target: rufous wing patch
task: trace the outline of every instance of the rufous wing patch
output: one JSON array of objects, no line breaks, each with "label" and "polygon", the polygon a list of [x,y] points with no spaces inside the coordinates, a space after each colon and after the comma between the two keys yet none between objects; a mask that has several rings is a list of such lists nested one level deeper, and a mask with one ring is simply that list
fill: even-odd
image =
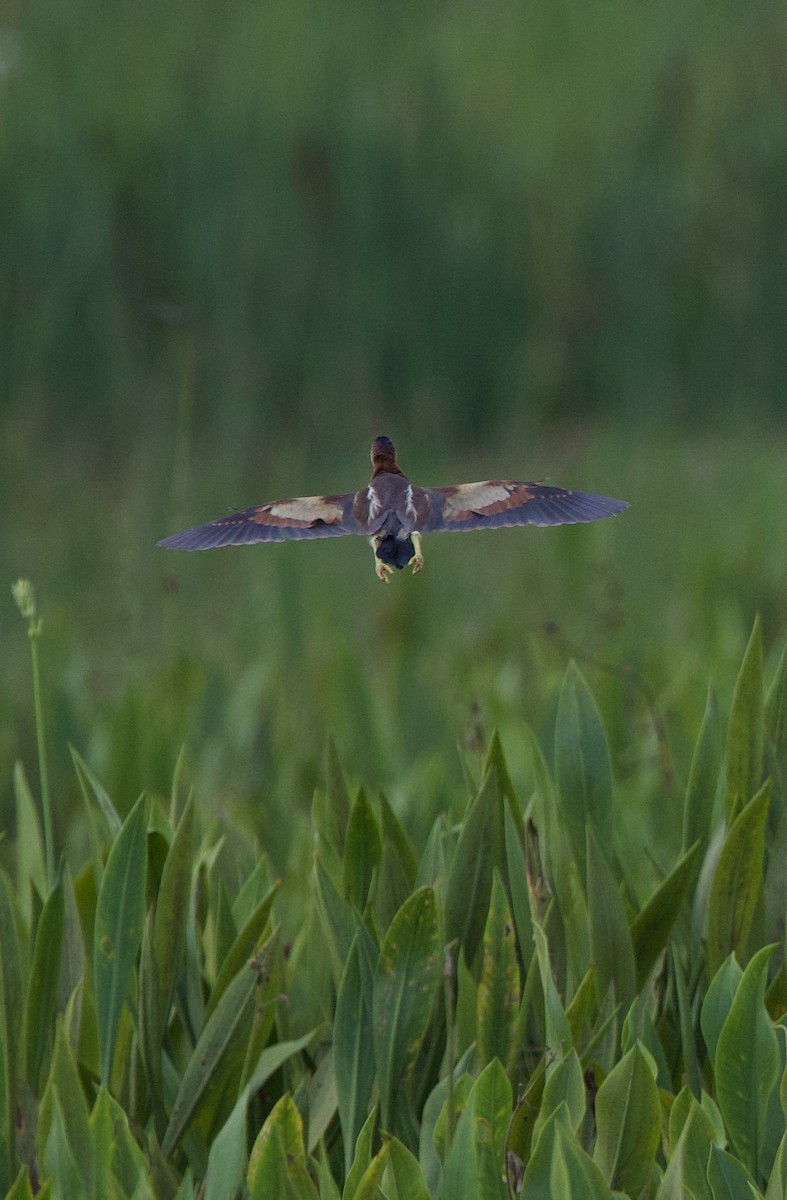
[{"label": "rufous wing patch", "polygon": [[469,519],[475,515],[492,515],[509,508],[523,504],[531,497],[526,484],[490,480],[459,485],[450,489],[445,489],[445,500],[443,510],[444,519],[450,521],[460,521]]},{"label": "rufous wing patch", "polygon": [[333,524],[342,520],[343,510],[340,497],[326,496],[312,496],[279,500],[259,507],[253,519],[258,523],[284,526],[307,527],[319,522]]}]

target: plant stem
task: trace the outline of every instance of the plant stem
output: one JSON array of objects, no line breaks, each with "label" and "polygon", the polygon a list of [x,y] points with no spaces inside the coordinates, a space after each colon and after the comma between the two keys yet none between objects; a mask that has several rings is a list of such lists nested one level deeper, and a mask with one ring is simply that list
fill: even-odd
[{"label": "plant stem", "polygon": [[31,652],[35,718],[43,824],[44,846],[47,882],[50,888],[54,886],[55,877],[53,825],[45,746],[43,705],[41,692],[38,644],[42,629],[42,622],[37,616],[33,585],[27,580],[20,579],[13,587],[12,591],[20,611],[27,624]]}]

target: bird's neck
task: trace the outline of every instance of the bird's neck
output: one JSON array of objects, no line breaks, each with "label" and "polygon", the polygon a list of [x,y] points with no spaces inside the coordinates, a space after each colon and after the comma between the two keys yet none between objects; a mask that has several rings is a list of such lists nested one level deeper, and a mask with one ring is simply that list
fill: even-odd
[{"label": "bird's neck", "polygon": [[384,473],[402,475],[403,473],[393,457],[381,457],[373,459],[373,470],[372,479]]}]

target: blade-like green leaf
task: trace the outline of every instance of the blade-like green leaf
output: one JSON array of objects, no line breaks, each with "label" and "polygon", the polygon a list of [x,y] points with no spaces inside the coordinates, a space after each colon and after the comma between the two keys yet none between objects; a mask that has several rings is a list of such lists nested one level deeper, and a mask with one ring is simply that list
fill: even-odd
[{"label": "blade-like green leaf", "polygon": [[383,1127],[390,1132],[409,1131],[407,1090],[428,1022],[433,1002],[441,981],[442,971],[435,896],[431,887],[415,891],[396,916],[382,944],[375,974],[373,995],[374,1043]]},{"label": "blade-like green leaf", "polygon": [[363,789],[360,789],[352,806],[347,827],[343,863],[343,893],[346,900],[362,913],[366,905],[373,877],[379,869],[382,847],[378,825]]},{"label": "blade-like green leaf", "polygon": [[93,966],[101,1064],[101,1079],[104,1086],[109,1084],[120,1012],[127,998],[143,930],[146,870],[146,832],[148,817],[148,806],[145,798],[141,796],[129,814],[110,851],[98,896],[94,932]]},{"label": "blade-like green leaf", "polygon": [[605,733],[597,705],[588,685],[576,663],[572,661],[568,668],[560,695],[555,732],[555,766],[558,806],[583,878],[585,874],[586,826],[590,826],[599,838],[608,840],[614,817],[611,761]]},{"label": "blade-like green leaf", "polygon": [[505,869],[504,802],[497,774],[490,771],[486,776],[477,795],[467,811],[449,869],[445,901],[446,943],[456,942],[464,948],[468,964],[473,970],[476,952],[481,940],[489,906],[494,866]]},{"label": "blade-like green leaf", "polygon": [[296,1200],[318,1200],[318,1195],[307,1169],[303,1137],[303,1123],[298,1111],[289,1095],[284,1095],[274,1107],[264,1124],[256,1140],[250,1157],[247,1179],[249,1200],[274,1200],[278,1197]]},{"label": "blade-like green leaf", "polygon": [[91,1189],[93,1174],[93,1153],[90,1133],[88,1108],[78,1070],[76,1059],[65,1035],[63,1023],[59,1021],[55,1039],[54,1052],[50,1066],[49,1079],[39,1111],[36,1138],[40,1156],[44,1154],[55,1118],[55,1109],[59,1104],[59,1113],[70,1150],[86,1188]]},{"label": "blade-like green leaf", "polygon": [[238,934],[220,968],[205,1009],[205,1021],[209,1018],[216,1009],[228,985],[245,963],[250,960],[258,949],[265,935],[269,922],[270,912],[281,882],[277,881],[259,902]]},{"label": "blade-like green leaf", "polygon": [[494,1059],[484,1070],[473,1085],[461,1116],[445,1162],[443,1180],[440,1194],[441,1200],[450,1200],[460,1196],[465,1200],[507,1200],[504,1169],[505,1140],[511,1117],[512,1101],[511,1086],[500,1062]]},{"label": "blade-like green leaf", "polygon": [[552,973],[547,938],[542,927],[535,919],[535,912],[531,910],[534,916],[533,929],[536,954],[543,990],[546,1027],[545,1032],[545,1042],[551,1061],[548,1072],[571,1050],[571,1030],[556,987]]},{"label": "blade-like green leaf", "polygon": [[532,1139],[537,1140],[541,1130],[546,1122],[561,1105],[565,1104],[572,1129],[578,1130],[584,1118],[586,1109],[586,1087],[582,1067],[577,1052],[572,1048],[566,1057],[554,1064],[546,1080],[540,1108],[533,1126]]},{"label": "blade-like green leaf", "polygon": [[63,878],[59,878],[46,900],[39,919],[25,1003],[23,1040],[25,1077],[35,1093],[40,1095],[45,1077],[48,1072],[55,1031],[55,1015],[58,1007],[59,977],[63,938],[64,912]]},{"label": "blade-like green leaf", "polygon": [[757,905],[762,893],[766,826],[771,789],[770,781],[766,781],[758,793],[743,807],[726,835],[711,885],[708,903],[708,923],[706,952],[709,973],[713,974],[732,951],[740,960],[744,959],[746,946]]},{"label": "blade-like green leaf", "polygon": [[768,964],[775,947],[771,946],[762,948],[752,958],[745,970],[736,991],[729,1014],[720,1032],[715,1059],[715,1070],[718,1102],[732,1144],[742,1161],[755,1177],[769,1169],[770,1165],[762,1162],[766,1124],[770,1094],[776,1085],[780,1059],[775,1030],[764,1004]]},{"label": "blade-like green leaf", "polygon": [[720,1033],[729,1013],[743,973],[734,955],[732,953],[720,967],[710,982],[703,1001],[701,1012],[701,1029],[711,1062],[715,1069],[716,1050]]},{"label": "blade-like green leaf", "polygon": [[587,869],[588,903],[592,952],[597,971],[597,993],[600,999],[607,993],[610,983],[614,983],[615,1000],[627,1009],[636,992],[636,972],[633,946],[623,902],[610,870],[607,858],[599,847],[592,829],[587,827]]},{"label": "blade-like green leaf", "polygon": [[708,1162],[707,1173],[713,1200],[754,1200],[759,1194],[751,1177],[739,1160],[718,1145],[712,1145]]},{"label": "blade-like green leaf", "polygon": [[16,1092],[24,991],[19,940],[10,892],[10,882],[4,871],[0,871],[0,974],[0,1045],[3,1049],[2,1060],[3,1093],[0,1111],[4,1115],[2,1137],[9,1151],[8,1176],[12,1176],[16,1168],[16,1156],[13,1151],[16,1135]]},{"label": "blade-like green leaf", "polygon": [[514,926],[505,890],[499,874],[495,867],[489,913],[483,940],[483,960],[477,1000],[477,1029],[478,1047],[481,1064],[486,1065],[496,1057],[507,1067],[517,1052],[516,1037],[520,999],[519,970],[516,953]]},{"label": "blade-like green leaf", "polygon": [[635,919],[631,927],[631,936],[635,957],[638,988],[642,988],[658,956],[666,946],[668,937],[681,910],[694,873],[699,844],[695,843],[683,856],[670,873],[662,882]]},{"label": "blade-like green leaf", "polygon": [[764,739],[763,653],[760,616],[756,617],[735,686],[726,743],[727,819],[733,819],[758,791],[762,782]]},{"label": "blade-like green leaf", "polygon": [[352,1159],[352,1165],[346,1176],[345,1184],[341,1200],[349,1200],[356,1195],[360,1183],[372,1160],[372,1147],[377,1117],[377,1112],[374,1108],[369,1114],[360,1131],[357,1138]]},{"label": "blade-like green leaf", "polygon": [[31,917],[31,889],[35,890],[38,896],[44,897],[48,890],[45,849],[39,816],[21,761],[14,765],[14,789],[17,831],[15,853],[17,888],[20,908],[28,923]]},{"label": "blade-like green leaf", "polygon": [[721,728],[714,690],[709,685],[704,715],[692,761],[686,795],[683,824],[682,846],[684,853],[697,842],[704,846],[709,839],[720,772],[721,748]]},{"label": "blade-like green leaf", "polygon": [[340,1122],[344,1144],[345,1174],[349,1172],[354,1156],[357,1138],[370,1110],[370,1101],[375,1080],[374,1052],[373,1005],[374,976],[377,959],[377,950],[369,931],[360,923],[346,964],[336,1003],[333,1031],[334,1068],[336,1076]]},{"label": "blade-like green leaf", "polygon": [[352,908],[338,891],[319,857],[315,855],[314,862],[313,882],[331,951],[331,957],[334,969],[337,987],[355,935],[355,922]]},{"label": "blade-like green leaf", "polygon": [[42,1183],[49,1178],[52,1187],[51,1194],[52,1200],[79,1200],[87,1195],[85,1180],[79,1167],[70,1144],[61,1106],[55,1087],[51,1095],[51,1121],[48,1135],[42,1157]]},{"label": "blade-like green leaf", "polygon": [[[430,1200],[430,1194],[419,1162],[409,1150],[395,1137],[388,1142],[388,1151],[386,1181],[386,1193],[393,1200]],[[392,1177],[393,1187],[388,1186],[387,1180],[389,1173]]]},{"label": "blade-like green leaf", "polygon": [[307,1047],[314,1039],[316,1031],[312,1030],[298,1040],[280,1043],[267,1047],[260,1056],[257,1065],[230,1115],[212,1142],[205,1179],[205,1191],[204,1200],[223,1200],[241,1188],[246,1168],[247,1149],[246,1144],[247,1120],[247,1108],[251,1099],[286,1061]]},{"label": "blade-like green leaf", "polygon": [[219,1091],[219,1082],[229,1073],[236,1073],[239,1083],[253,1013],[255,989],[260,977],[252,965],[244,964],[224,991],[220,1001],[206,1022],[182,1077],[162,1146],[163,1154],[168,1157],[186,1129],[202,1107],[207,1090]]},{"label": "blade-like green leaf", "polygon": [[661,1134],[661,1109],[658,1090],[647,1058],[638,1042],[617,1064],[603,1082],[596,1097],[597,1140],[593,1157],[611,1187],[637,1197],[650,1175]]},{"label": "blade-like green leaf", "polygon": [[175,831],[166,859],[156,902],[153,942],[157,973],[158,993],[159,1037],[165,1028],[177,976],[182,966],[185,950],[189,908],[190,879],[192,870],[194,813],[192,798],[188,798]]}]

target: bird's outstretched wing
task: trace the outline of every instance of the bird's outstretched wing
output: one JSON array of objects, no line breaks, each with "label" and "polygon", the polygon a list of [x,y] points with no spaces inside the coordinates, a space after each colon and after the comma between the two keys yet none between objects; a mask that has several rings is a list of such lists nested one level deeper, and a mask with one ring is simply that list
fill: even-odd
[{"label": "bird's outstretched wing", "polygon": [[267,541],[279,542],[290,539],[309,539],[331,537],[364,532],[353,510],[356,493],[349,494],[282,499],[245,510],[238,511],[200,526],[167,537],[157,544],[162,547],[189,551]]},{"label": "bird's outstretched wing", "polygon": [[424,514],[418,528],[422,531],[459,531],[528,524],[543,526],[590,522],[617,514],[628,507],[628,503],[608,497],[534,483],[505,480],[490,480],[423,490],[423,497],[416,498],[416,507]]}]

